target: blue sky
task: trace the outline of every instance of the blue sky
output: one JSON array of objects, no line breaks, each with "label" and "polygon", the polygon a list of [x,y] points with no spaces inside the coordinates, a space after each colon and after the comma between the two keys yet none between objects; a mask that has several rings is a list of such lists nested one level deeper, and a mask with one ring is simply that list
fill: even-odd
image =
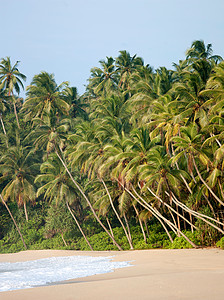
[{"label": "blue sky", "polygon": [[0,0],[1,20],[0,57],[10,56],[13,63],[18,60],[20,61],[19,70],[27,76],[27,81],[25,85],[29,84],[35,74],[44,71],[54,74],[58,84],[64,81],[69,81],[71,86],[77,86],[79,93],[84,92],[84,87],[90,74],[90,69],[98,64],[99,60],[104,59],[108,56],[118,57],[120,50],[127,50],[132,55],[136,54],[143,58],[145,62],[156,68],[160,66],[172,67],[172,63],[184,58],[185,52],[194,40],[201,39],[207,44],[212,42],[214,54],[218,54],[224,57],[224,20],[223,16],[224,6],[224,0],[110,0],[30,0]]}]

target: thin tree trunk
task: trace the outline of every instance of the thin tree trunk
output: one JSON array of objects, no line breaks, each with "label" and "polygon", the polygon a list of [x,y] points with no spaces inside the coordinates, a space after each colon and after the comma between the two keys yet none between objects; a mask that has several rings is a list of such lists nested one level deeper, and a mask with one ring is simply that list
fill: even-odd
[{"label": "thin tree trunk", "polygon": [[192,157],[193,163],[197,173],[199,177],[202,182],[210,192],[213,196],[220,204],[224,206],[224,201],[223,203],[212,190],[202,177],[199,171],[195,161],[194,157]]},{"label": "thin tree trunk", "polygon": [[136,213],[140,226],[143,236],[145,243],[147,243],[147,240],[143,226],[142,221],[141,221],[139,213],[134,203],[132,204]]},{"label": "thin tree trunk", "polygon": [[20,236],[24,246],[27,251],[27,247],[24,240],[20,230],[10,210],[3,198],[1,194],[0,193],[0,197],[2,201],[2,202],[6,208],[11,217],[18,232]]},{"label": "thin tree trunk", "polygon": [[16,105],[14,101],[13,100],[14,113],[16,117],[17,125],[19,129],[21,128],[19,122],[18,116],[16,108]]},{"label": "thin tree trunk", "polygon": [[67,201],[66,200],[66,204],[69,211],[76,223],[76,224],[78,227],[80,231],[84,238],[91,250],[92,252],[93,250],[93,249],[88,240],[81,227],[78,221],[72,211]]},{"label": "thin tree trunk", "polygon": [[0,118],[3,130],[4,133],[7,137],[7,135],[4,124],[2,117],[2,115],[0,112]]},{"label": "thin tree trunk", "polygon": [[124,217],[128,232],[129,238],[129,239],[132,245],[132,239],[129,225],[128,221],[126,217],[126,215],[124,212]]},{"label": "thin tree trunk", "polygon": [[218,221],[217,220],[205,215],[194,211],[189,208],[178,200],[177,199],[173,193],[173,200],[175,203],[179,203],[177,204],[184,209],[185,209],[185,211],[189,212],[196,217],[202,220],[206,223],[210,225],[212,227],[216,229],[222,233],[224,234],[224,231],[212,223],[206,220],[207,219],[209,219],[223,226],[224,224],[224,223],[222,223]]},{"label": "thin tree trunk", "polygon": [[24,210],[27,223],[29,221],[28,216],[26,204],[25,200],[24,203]]},{"label": "thin tree trunk", "polygon": [[[185,234],[181,231],[172,223],[161,215],[157,209],[154,210],[164,219],[166,219],[166,222],[168,225],[169,226],[172,228],[172,227],[184,237],[186,241],[187,241],[195,248],[197,247]],[[140,199],[145,200],[141,198],[134,189],[135,193],[140,197]],[[154,192],[153,194],[155,195]]]},{"label": "thin tree trunk", "polygon": [[106,220],[110,231],[112,236],[114,237],[113,231],[110,223],[108,217],[106,217]]},{"label": "thin tree trunk", "polygon": [[0,112],[0,118],[3,130],[4,133],[6,137],[6,146],[8,149],[8,140],[7,135],[4,124],[2,117],[2,115]]},{"label": "thin tree trunk", "polygon": [[111,206],[115,214],[121,225],[128,240],[128,241],[130,248],[130,249],[134,249],[132,243],[131,239],[129,237],[128,232],[127,232],[125,227],[121,219],[114,206],[111,196],[107,187],[103,179],[101,179],[101,181],[103,184],[108,196]]},{"label": "thin tree trunk", "polygon": [[145,219],[144,222],[146,230],[147,235],[149,238],[149,231],[148,227],[147,222]]},{"label": "thin tree trunk", "polygon": [[93,213],[94,216],[98,222],[108,235],[114,242],[118,249],[121,251],[123,249],[118,244],[114,238],[103,224],[100,220],[96,213],[87,197],[78,184],[74,179],[67,167],[65,163],[59,154],[55,146],[55,152],[59,159],[62,163],[66,171],[74,184],[86,201],[90,208]]},{"label": "thin tree trunk", "polygon": [[133,193],[123,186],[123,184],[118,180],[117,180],[120,185],[129,193],[131,197],[137,201],[140,205],[152,213],[153,216],[160,222],[168,236],[172,244],[173,242],[173,240],[169,232],[161,219],[156,213],[153,209],[147,202],[143,201],[143,203],[137,198],[133,195]]},{"label": "thin tree trunk", "polygon": [[[152,194],[162,203],[166,206],[176,214],[178,215],[190,225],[194,228],[196,229],[198,228],[194,225],[193,224],[193,223],[188,220],[182,215],[174,209],[171,207],[173,206],[171,206],[165,202],[159,197],[155,194],[154,194],[152,190],[147,187],[147,188],[150,192]],[[167,191],[166,194],[170,197],[169,193]]]},{"label": "thin tree trunk", "polygon": [[68,246],[64,238],[62,232],[61,235],[63,242],[66,247]]}]

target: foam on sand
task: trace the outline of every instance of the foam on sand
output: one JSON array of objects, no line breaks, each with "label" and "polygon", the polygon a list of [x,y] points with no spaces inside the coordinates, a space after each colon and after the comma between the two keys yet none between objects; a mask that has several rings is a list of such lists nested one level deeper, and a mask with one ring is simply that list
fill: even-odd
[{"label": "foam on sand", "polygon": [[11,263],[8,262],[0,263],[0,292],[20,289],[24,289],[48,284],[61,281],[83,277],[111,272],[115,269],[131,266],[129,262],[116,262],[112,261],[111,257],[102,257],[80,256],[69,256],[65,257],[54,257],[30,261]]}]

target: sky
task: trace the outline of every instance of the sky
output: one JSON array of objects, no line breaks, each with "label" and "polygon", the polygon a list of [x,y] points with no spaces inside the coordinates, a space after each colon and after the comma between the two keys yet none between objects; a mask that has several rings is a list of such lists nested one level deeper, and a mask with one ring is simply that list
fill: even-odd
[{"label": "sky", "polygon": [[[85,86],[90,75],[90,69],[99,65],[99,61],[111,56],[115,58],[119,55],[119,51],[126,50],[132,55],[136,54],[144,59],[145,64],[149,64],[155,69],[161,66],[172,68],[173,63],[185,58],[185,53],[194,40],[203,40],[205,44],[212,43],[213,53],[224,57],[224,20],[223,16],[224,6],[224,0],[110,0],[0,0],[1,19],[0,58],[10,57],[13,64],[20,60],[19,71],[27,76],[25,86],[29,85],[34,75],[38,74],[42,71],[46,71],[55,75],[56,81],[59,85],[62,81],[69,81],[70,86],[76,86],[80,95],[85,91]],[[26,93],[20,93],[24,97]]]}]

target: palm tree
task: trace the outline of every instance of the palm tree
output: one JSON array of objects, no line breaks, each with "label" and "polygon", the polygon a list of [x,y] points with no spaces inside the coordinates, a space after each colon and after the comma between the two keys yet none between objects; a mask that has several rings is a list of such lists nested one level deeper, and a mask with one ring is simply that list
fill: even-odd
[{"label": "palm tree", "polygon": [[23,243],[25,249],[27,249],[27,247],[24,240],[21,232],[11,212],[6,202],[2,196],[0,192],[0,197],[2,202],[7,210],[11,218],[12,219],[15,226],[18,232]]},{"label": "palm tree", "polygon": [[37,190],[37,197],[44,193],[44,198],[50,200],[50,201],[54,200],[56,203],[56,205],[65,201],[67,207],[85,240],[92,251],[93,251],[92,247],[89,242],[80,225],[78,220],[75,216],[71,209],[70,204],[74,203],[74,199],[78,199],[71,181],[57,156],[55,154],[51,154],[48,158],[48,160],[43,163],[40,168],[41,174],[36,177],[35,182],[44,184]]},{"label": "palm tree", "polygon": [[132,74],[139,68],[143,66],[143,59],[139,57],[136,56],[138,55],[131,56],[130,53],[125,50],[121,51],[120,50],[120,54],[116,59],[116,65],[117,69],[116,71],[119,76],[119,87],[123,88],[121,89],[123,90],[128,89],[126,90],[130,90],[130,86],[129,81]]},{"label": "palm tree", "polygon": [[0,178],[0,182],[4,183],[4,187],[2,191],[2,194],[5,200],[9,200],[17,202],[18,206],[24,206],[24,208],[26,219],[28,222],[28,217],[26,205],[29,202],[34,202],[35,198],[34,180],[37,170],[39,166],[35,158],[33,151],[26,147],[19,145],[18,146],[9,148],[7,152],[1,158],[0,170],[2,175]]},{"label": "palm tree", "polygon": [[212,55],[213,51],[212,48],[212,44],[205,45],[204,41],[202,40],[194,40],[190,48],[186,51],[186,58],[189,59],[207,59],[214,60],[217,62],[222,60],[222,57],[218,55]]},{"label": "palm tree", "polygon": [[19,61],[18,61],[12,66],[11,62],[10,57],[6,57],[6,58],[1,60],[0,65],[0,88],[8,91],[8,96],[12,96],[14,111],[18,127],[19,128],[20,128],[16,107],[15,100],[13,96],[13,91],[15,90],[19,95],[20,89],[20,87],[24,89],[23,82],[21,82],[26,80],[26,76],[23,74],[19,72],[18,67]]},{"label": "palm tree", "polygon": [[68,115],[70,108],[69,104],[64,96],[64,89],[68,87],[68,82],[63,82],[59,85],[55,82],[54,75],[46,72],[41,72],[39,75],[35,75],[31,83],[27,88],[27,97],[23,105],[23,110],[26,114],[25,119],[28,120],[39,117],[42,119],[45,113],[49,114],[52,112],[59,117],[59,116],[64,115]]},{"label": "palm tree", "polygon": [[92,68],[91,71],[91,77],[89,78],[89,82],[88,89],[93,91],[93,95],[94,94],[98,96],[109,96],[116,89],[117,85],[116,73],[114,64],[115,60],[111,57],[106,57],[107,60],[101,60],[100,62],[101,68],[97,67]]}]

